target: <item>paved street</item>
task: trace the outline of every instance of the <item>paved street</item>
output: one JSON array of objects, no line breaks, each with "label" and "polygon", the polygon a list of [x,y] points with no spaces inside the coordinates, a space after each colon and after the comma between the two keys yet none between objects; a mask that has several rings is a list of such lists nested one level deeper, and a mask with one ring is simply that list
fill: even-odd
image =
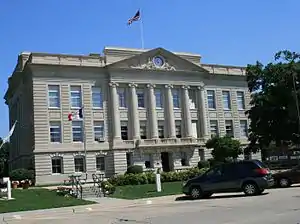
[{"label": "paved street", "polygon": [[300,186],[287,189],[276,189],[268,190],[269,193],[261,196],[251,197],[243,197],[243,194],[227,195],[217,195],[211,199],[194,201],[181,199],[176,201],[174,196],[170,196],[162,198],[156,198],[152,199],[152,204],[146,203],[146,200],[142,200],[131,205],[124,204],[117,207],[112,207],[106,208],[102,205],[96,205],[92,207],[71,212],[63,209],[59,212],[48,212],[46,211],[42,213],[32,212],[29,215],[19,216],[14,215],[12,219],[7,215],[2,223],[40,223],[49,224],[54,223],[58,224],[63,223],[67,223],[78,224],[87,223],[91,224],[96,223],[120,224],[141,223],[162,224],[167,223],[180,224],[185,223],[192,224],[196,223],[211,224],[215,224],[219,223],[226,224],[234,224],[232,223],[243,224],[261,223],[268,224],[295,224],[300,223]]}]

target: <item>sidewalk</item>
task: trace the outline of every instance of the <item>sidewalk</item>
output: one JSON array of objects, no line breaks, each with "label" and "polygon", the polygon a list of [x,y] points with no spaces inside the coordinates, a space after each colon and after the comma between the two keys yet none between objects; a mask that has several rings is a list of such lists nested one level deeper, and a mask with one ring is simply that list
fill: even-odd
[{"label": "sidewalk", "polygon": [[[5,220],[6,222],[15,220],[15,221],[19,220],[30,219],[36,219],[46,217],[50,217],[63,216],[67,217],[71,215],[77,214],[81,214],[95,212],[114,211],[112,210],[132,207],[143,206],[147,206],[156,204],[173,203],[178,196],[172,195],[174,196],[168,196],[144,199],[131,200],[119,199],[114,198],[104,197],[97,199],[98,204],[80,206],[66,207],[40,210],[28,211],[16,212],[0,214],[0,220]],[[86,200],[90,200],[87,197]]]}]

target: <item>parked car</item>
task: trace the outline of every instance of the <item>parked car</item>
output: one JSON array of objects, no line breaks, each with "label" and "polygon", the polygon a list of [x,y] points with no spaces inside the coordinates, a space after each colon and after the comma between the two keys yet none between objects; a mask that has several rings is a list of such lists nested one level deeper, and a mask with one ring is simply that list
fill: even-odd
[{"label": "parked car", "polygon": [[214,193],[239,192],[243,192],[247,195],[251,196],[260,194],[267,188],[271,187],[274,183],[274,181],[271,173],[267,166],[264,165],[261,161],[257,160],[245,160],[243,161],[233,162],[214,166],[202,175],[198,176],[189,180],[185,183],[183,183],[183,193],[195,199],[202,198],[208,198]]},{"label": "parked car", "polygon": [[297,166],[291,169],[286,170],[286,171],[275,173],[272,175],[274,179],[275,183],[275,186],[282,187],[288,187],[292,185],[293,184],[300,183],[300,165]]}]

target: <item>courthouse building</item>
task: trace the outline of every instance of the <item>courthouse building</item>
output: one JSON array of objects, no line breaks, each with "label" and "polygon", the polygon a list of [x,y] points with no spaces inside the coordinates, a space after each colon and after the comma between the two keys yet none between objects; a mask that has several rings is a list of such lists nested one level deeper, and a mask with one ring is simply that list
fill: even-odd
[{"label": "courthouse building", "polygon": [[[17,126],[11,139],[12,149],[10,153],[10,169],[25,168],[34,168],[38,184],[62,182],[72,173],[88,173],[88,179],[94,173],[103,173],[107,176],[126,171],[127,167],[134,164],[143,166],[145,170],[159,167],[166,171],[177,170],[195,166],[198,161],[210,158],[210,150],[204,148],[205,141],[213,135],[230,135],[247,144],[248,121],[245,112],[249,107],[250,95],[247,88],[245,68],[234,66],[203,64],[199,54],[171,52],[161,48],[147,50],[106,47],[102,54],[76,55],[24,52],[19,55],[16,67],[8,81],[9,86],[5,96],[6,103],[9,108],[10,128],[17,119]],[[68,113],[77,111],[83,107],[83,120],[68,120]]]}]

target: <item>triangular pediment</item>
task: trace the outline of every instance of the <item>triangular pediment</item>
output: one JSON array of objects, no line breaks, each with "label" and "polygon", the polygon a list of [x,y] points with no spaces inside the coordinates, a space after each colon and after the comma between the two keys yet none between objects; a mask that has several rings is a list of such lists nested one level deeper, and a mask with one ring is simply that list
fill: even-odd
[{"label": "triangular pediment", "polygon": [[133,69],[142,70],[163,71],[185,71],[204,72],[208,73],[208,71],[201,67],[175,54],[162,48],[156,48],[128,58],[111,64],[106,67],[111,68],[116,68]]}]

